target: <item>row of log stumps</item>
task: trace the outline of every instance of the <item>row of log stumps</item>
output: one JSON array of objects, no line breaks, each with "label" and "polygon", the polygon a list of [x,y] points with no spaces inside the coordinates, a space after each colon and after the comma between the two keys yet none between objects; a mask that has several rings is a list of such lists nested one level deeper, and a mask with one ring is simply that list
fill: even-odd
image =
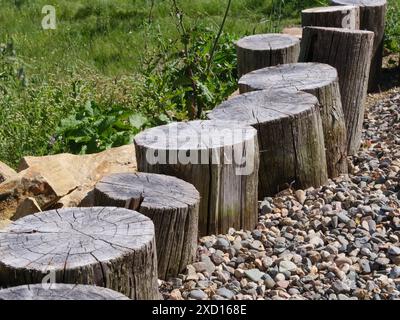
[{"label": "row of log stumps", "polygon": [[[375,89],[381,68],[386,0],[334,0],[332,7],[308,9],[302,12],[303,29],[295,36],[280,34],[263,34],[246,37],[235,43],[237,48],[240,95],[226,101],[207,114],[210,120],[173,123],[144,131],[134,138],[139,174],[112,174],[97,183],[94,193],[96,206],[89,208],[71,208],[47,211],[23,217],[0,231],[0,287],[7,288],[0,291],[0,299],[159,299],[158,278],[166,279],[177,276],[194,260],[198,236],[225,233],[231,228],[251,230],[256,226],[258,215],[258,200],[290,187],[305,189],[322,185],[330,178],[347,172],[346,153],[352,155],[359,149],[367,88]],[[45,280],[51,282],[49,289],[42,284]]]},{"label": "row of log stumps", "polygon": [[342,105],[346,123],[347,133],[347,150],[349,155],[353,155],[358,151],[361,141],[362,128],[368,84],[368,76],[370,68],[372,50],[373,46],[373,32],[340,28],[310,27],[305,27],[303,31],[303,38],[301,44],[300,62],[316,62],[328,64],[336,68],[339,76],[339,82]]},{"label": "row of log stumps", "polygon": [[0,287],[9,287],[30,284],[42,283],[46,281],[55,283],[95,285],[117,291],[133,299],[159,299],[157,268],[157,260],[155,247],[154,224],[148,217],[134,211],[123,208],[107,207],[93,207],[91,208],[70,208],[43,212],[27,216],[16,221],[6,228],[0,231]]},{"label": "row of log stumps", "polygon": [[167,280],[171,277],[175,277],[184,271],[187,265],[193,262],[196,253],[198,232],[198,214],[200,198],[198,191],[190,184],[174,177],[156,174],[140,173],[125,174],[121,173],[111,175],[104,178],[97,184],[94,191],[95,205],[127,208],[142,213],[153,221],[155,229],[159,278]]},{"label": "row of log stumps", "polygon": [[243,124],[223,121],[191,121],[189,122],[173,123],[163,126],[149,129],[136,136],[134,140],[136,152],[138,170],[143,172],[163,174],[177,177],[194,185],[200,194],[198,231],[200,236],[215,234],[226,233],[229,228],[242,229],[249,229],[255,227],[258,217],[257,202],[258,172],[259,162],[257,132],[251,127]]},{"label": "row of log stumps", "polygon": [[128,297],[120,293],[106,288],[88,285],[62,284],[52,283],[54,284],[38,284],[24,285],[1,290],[0,291],[0,300],[129,300]]},{"label": "row of log stumps", "polygon": [[260,156],[259,183],[259,191],[260,199],[266,196],[274,195],[278,192],[291,186],[302,188],[307,188],[311,186],[318,186],[324,184],[328,179],[323,130],[317,97],[307,93],[290,89],[282,90],[272,89],[245,93],[230,99],[215,108],[208,116],[211,120],[239,121],[255,127],[258,133]]},{"label": "row of log stumps", "polygon": [[257,90],[276,89],[295,89],[310,93],[317,97],[320,103],[320,109],[322,120],[324,135],[328,173],[329,177],[333,178],[348,172],[347,163],[347,143],[345,119],[343,114],[337,73],[336,69],[328,65],[319,63],[295,63],[265,68],[251,72],[243,76],[239,81],[239,87],[240,93],[244,93]]},{"label": "row of log stumps", "polygon": [[239,77],[249,72],[266,67],[280,64],[293,63],[298,61],[300,49],[300,40],[295,36],[280,34],[258,34],[256,35],[248,36],[241,39],[236,43],[238,64],[238,71]]},{"label": "row of log stumps", "polygon": [[331,0],[332,5],[340,6],[355,5],[360,8],[360,29],[374,32],[373,48],[371,58],[371,65],[369,74],[368,91],[371,92],[377,91],[381,73],[382,65],[384,42],[385,19],[387,8],[387,0]]}]

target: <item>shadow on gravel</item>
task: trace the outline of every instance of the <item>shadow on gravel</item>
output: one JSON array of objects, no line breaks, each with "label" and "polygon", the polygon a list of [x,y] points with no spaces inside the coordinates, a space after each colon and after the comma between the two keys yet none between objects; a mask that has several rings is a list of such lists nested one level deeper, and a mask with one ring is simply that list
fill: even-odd
[{"label": "shadow on gravel", "polygon": [[382,69],[381,82],[379,86],[380,91],[382,92],[387,91],[395,87],[400,87],[400,59],[399,55],[392,55],[388,57],[385,57],[384,68]]}]

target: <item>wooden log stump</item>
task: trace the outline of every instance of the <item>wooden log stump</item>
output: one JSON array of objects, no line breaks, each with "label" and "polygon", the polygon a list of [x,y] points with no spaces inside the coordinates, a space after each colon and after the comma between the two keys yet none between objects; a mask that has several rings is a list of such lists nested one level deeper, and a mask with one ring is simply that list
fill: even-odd
[{"label": "wooden log stump", "polygon": [[104,177],[96,186],[94,193],[94,204],[100,206],[125,207],[139,212],[150,218],[154,222],[155,230],[159,278],[167,280],[171,277],[176,277],[185,270],[187,265],[192,263],[196,253],[198,234],[198,215],[200,196],[194,186],[182,180],[169,176],[145,173],[121,173]]},{"label": "wooden log stump", "polygon": [[147,130],[135,137],[136,156],[139,171],[164,174],[174,176],[193,184],[201,195],[199,214],[199,232],[200,236],[212,234],[226,233],[230,228],[251,230],[256,226],[258,216],[257,199],[257,181],[259,161],[258,154],[257,132],[253,128],[239,124],[216,121],[189,121],[191,122],[175,123]]},{"label": "wooden log stump", "polygon": [[0,291],[0,300],[129,300],[129,298],[118,292],[105,288],[96,286],[86,285],[62,284],[52,283],[54,284],[38,284],[24,285],[1,290]]},{"label": "wooden log stump", "polygon": [[102,207],[92,208],[70,208],[50,211],[39,213],[22,218],[0,231],[0,287],[6,287],[50,281],[58,283],[77,284],[89,284],[109,288],[122,293],[133,299],[158,299],[157,264],[153,223],[148,217],[133,211],[122,208]]},{"label": "wooden log stump", "polygon": [[346,6],[339,6],[321,7],[306,9],[302,11],[302,27],[310,26],[325,27],[329,27],[344,28],[353,30],[356,29],[360,29],[360,7],[352,5],[348,5]]},{"label": "wooden log stump", "polygon": [[322,119],[327,162],[328,176],[332,178],[348,172],[347,161],[347,142],[345,121],[342,107],[337,73],[336,69],[328,65],[319,63],[295,63],[266,68],[254,71],[243,76],[239,81],[240,92],[244,93],[252,91],[270,89],[295,89],[307,92],[317,97],[320,103],[320,111]]},{"label": "wooden log stump", "polygon": [[261,199],[266,196],[271,196],[290,186],[301,188],[315,187],[324,184],[327,180],[327,168],[322,124],[320,115],[318,99],[310,94],[294,90],[277,90],[273,89],[246,93],[228,100],[217,107],[207,116],[211,119],[241,121],[257,129],[260,149],[259,190],[259,198]]},{"label": "wooden log stump", "polygon": [[360,7],[360,30],[368,30],[374,32],[373,50],[371,60],[371,66],[369,75],[368,92],[377,92],[382,70],[382,66],[384,43],[385,19],[387,8],[387,0],[334,0],[330,2],[334,5],[356,5]]},{"label": "wooden log stump", "polygon": [[280,64],[293,63],[298,61],[300,49],[300,40],[296,37],[284,34],[258,34],[256,35],[248,36],[241,39],[236,43],[238,63],[238,71],[239,77],[249,72],[266,67]]},{"label": "wooden log stump", "polygon": [[363,120],[364,114],[369,72],[373,42],[373,33],[369,31],[352,30],[335,28],[305,27],[303,33],[300,61],[305,62],[317,62],[329,64],[337,69],[339,77],[339,83],[343,110],[346,122],[347,132],[347,150],[349,155],[354,155],[358,150],[360,146]]}]

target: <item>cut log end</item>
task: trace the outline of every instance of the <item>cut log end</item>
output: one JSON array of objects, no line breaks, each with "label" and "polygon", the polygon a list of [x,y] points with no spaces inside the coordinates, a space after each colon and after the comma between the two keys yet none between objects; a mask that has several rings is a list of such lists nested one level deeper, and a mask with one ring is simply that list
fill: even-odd
[{"label": "cut log end", "polygon": [[138,167],[140,172],[158,173],[177,177],[194,185],[201,195],[199,214],[199,235],[226,233],[230,227],[238,229],[245,228],[254,228],[257,218],[257,189],[258,155],[257,132],[251,127],[229,121],[192,121],[188,122],[175,123],[147,130],[135,137],[135,143]]},{"label": "cut log end", "polygon": [[360,10],[358,6],[350,5],[345,6],[340,6],[320,7],[308,9],[302,11],[302,27],[309,26],[334,27],[352,29],[360,29]]},{"label": "cut log end", "polygon": [[281,64],[297,62],[300,48],[300,41],[297,37],[284,34],[260,34],[256,35],[250,36],[241,39],[236,43],[238,62],[238,72],[240,76],[249,72],[255,70],[265,67]]},{"label": "cut log end", "polygon": [[129,298],[122,294],[106,288],[94,286],[86,285],[60,284],[52,283],[54,284],[44,284],[26,285],[0,290],[0,300],[129,300]]},{"label": "cut log end", "polygon": [[143,215],[127,209],[106,207],[95,207],[93,208],[72,208],[48,211],[28,216],[17,221],[0,231],[0,286],[8,287],[17,285],[39,283],[48,278],[57,283],[67,283],[92,284],[116,290],[134,299],[158,299],[157,268],[157,260],[155,251],[154,226],[151,220]]},{"label": "cut log end", "polygon": [[347,146],[345,121],[342,107],[337,73],[336,69],[326,64],[316,63],[297,63],[270,67],[254,71],[243,76],[239,81],[239,87],[241,93],[260,90],[287,89],[294,89],[307,92],[317,97],[321,106],[321,112],[325,143],[328,172],[329,177],[335,177],[348,172],[347,163]]},{"label": "cut log end", "polygon": [[259,192],[260,198],[276,194],[281,190],[293,185],[302,188],[313,186],[319,186],[325,183],[327,179],[327,170],[322,125],[317,98],[311,94],[289,89],[287,90],[265,90],[247,93],[226,101],[213,110],[209,115],[210,119],[241,121],[257,128],[260,148]]},{"label": "cut log end", "polygon": [[159,278],[167,280],[171,277],[176,277],[185,270],[186,266],[193,261],[197,247],[198,225],[198,213],[200,198],[198,191],[190,184],[177,178],[163,175],[143,173],[134,173],[130,174],[115,174],[105,177],[95,187],[95,204],[101,206],[110,206],[123,207],[138,211],[151,219],[155,226]]}]

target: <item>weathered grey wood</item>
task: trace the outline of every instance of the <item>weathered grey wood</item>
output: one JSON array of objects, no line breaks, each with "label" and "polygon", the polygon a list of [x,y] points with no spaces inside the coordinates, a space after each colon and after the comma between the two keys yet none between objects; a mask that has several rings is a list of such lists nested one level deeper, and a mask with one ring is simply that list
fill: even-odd
[{"label": "weathered grey wood", "polygon": [[252,91],[270,89],[295,89],[307,92],[317,97],[320,103],[320,110],[324,133],[328,174],[329,177],[333,178],[348,172],[347,161],[347,143],[345,122],[342,107],[337,73],[336,69],[326,64],[316,63],[296,63],[277,66],[256,70],[245,75],[239,80],[240,93],[244,93]]},{"label": "weathered grey wood", "polygon": [[256,35],[248,36],[241,39],[236,43],[238,63],[238,71],[239,77],[249,72],[266,67],[280,64],[293,63],[298,61],[300,46],[300,40],[296,37],[284,34],[258,34]]},{"label": "weathered grey wood", "polygon": [[352,5],[347,6],[339,6],[321,7],[306,9],[302,11],[302,26],[335,27],[340,28],[353,29],[360,29],[360,7]]},{"label": "weathered grey wood", "polygon": [[167,280],[185,271],[187,265],[192,263],[196,253],[198,234],[198,215],[200,196],[194,186],[180,179],[170,176],[146,173],[122,173],[108,176],[102,179],[96,186],[94,192],[94,204],[100,206],[111,206],[128,208],[139,212],[147,216],[153,221],[155,228],[159,278]]},{"label": "weathered grey wood", "polygon": [[361,141],[362,126],[364,114],[371,57],[373,42],[373,33],[369,31],[364,31],[336,28],[304,27],[303,34],[300,61],[305,62],[317,62],[329,64],[337,69],[339,77],[339,83],[343,110],[346,122],[347,132],[347,148],[349,155],[353,155],[358,151]]},{"label": "weathered grey wood", "polygon": [[4,229],[0,230],[0,287],[7,287],[51,281],[60,283],[97,285],[115,290],[133,299],[158,299],[157,264],[153,223],[148,217],[128,209],[107,207],[96,207],[92,208],[71,208],[49,211],[27,216],[14,222]]},{"label": "weathered grey wood", "polygon": [[368,92],[377,91],[381,75],[384,43],[385,23],[385,19],[387,8],[387,0],[335,0],[330,2],[334,5],[356,5],[360,7],[360,30],[368,30],[374,32],[373,50],[371,59],[371,66],[369,75]]},{"label": "weathered grey wood", "polygon": [[118,292],[105,288],[96,286],[86,285],[62,284],[53,283],[51,284],[38,284],[24,285],[1,290],[0,291],[0,300],[129,300],[129,298]]},{"label": "weathered grey wood", "polygon": [[193,184],[201,195],[199,214],[199,235],[226,233],[231,226],[236,229],[242,228],[250,230],[256,225],[258,212],[257,207],[257,181],[259,161],[258,155],[257,132],[253,128],[239,124],[215,121],[190,121],[192,122],[175,123],[147,130],[135,137],[137,164],[139,171],[164,174],[174,176]]},{"label": "weathered grey wood", "polygon": [[240,121],[257,128],[260,148],[259,193],[259,198],[272,195],[292,185],[301,188],[307,188],[311,186],[320,186],[327,181],[327,170],[324,141],[322,124],[319,109],[319,104],[317,98],[310,94],[290,89],[280,90],[272,89],[246,93],[228,100],[217,107],[207,116],[211,119]]}]

